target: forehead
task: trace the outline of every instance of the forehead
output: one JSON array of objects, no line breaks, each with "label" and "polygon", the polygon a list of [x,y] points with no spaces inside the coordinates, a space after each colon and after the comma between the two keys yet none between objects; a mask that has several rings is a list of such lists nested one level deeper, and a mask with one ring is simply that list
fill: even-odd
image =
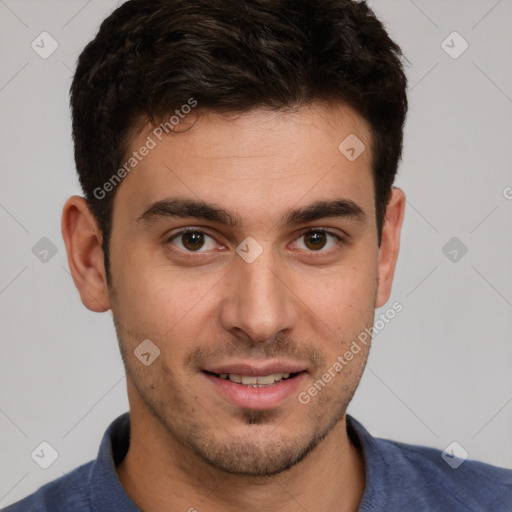
[{"label": "forehead", "polygon": [[151,147],[128,174],[117,190],[115,204],[127,215],[138,216],[153,203],[174,196],[185,197],[217,204],[236,213],[240,217],[257,215],[258,219],[278,215],[295,205],[306,205],[314,201],[343,196],[356,201],[370,216],[373,211],[372,145],[371,132],[367,122],[353,110],[345,106],[317,104],[302,108],[295,112],[276,112],[262,109],[236,115],[202,112],[185,117],[176,131],[163,136],[154,130],[159,128],[147,125],[131,142],[126,160],[145,146]]}]

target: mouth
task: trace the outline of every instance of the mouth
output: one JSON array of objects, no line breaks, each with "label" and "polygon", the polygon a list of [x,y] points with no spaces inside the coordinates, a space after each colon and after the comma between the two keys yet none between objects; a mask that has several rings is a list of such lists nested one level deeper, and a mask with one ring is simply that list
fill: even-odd
[{"label": "mouth", "polygon": [[270,409],[275,409],[297,394],[300,386],[304,383],[308,373],[304,366],[280,363],[275,363],[260,367],[244,364],[230,365],[213,368],[204,369],[200,372],[210,384],[209,389],[215,393],[216,397],[240,408],[261,410]]},{"label": "mouth", "polygon": [[254,388],[259,388],[272,386],[282,381],[295,378],[300,372],[273,373],[271,374],[258,376],[233,373],[219,373],[219,374],[205,370],[204,372],[212,376],[238,384]]}]

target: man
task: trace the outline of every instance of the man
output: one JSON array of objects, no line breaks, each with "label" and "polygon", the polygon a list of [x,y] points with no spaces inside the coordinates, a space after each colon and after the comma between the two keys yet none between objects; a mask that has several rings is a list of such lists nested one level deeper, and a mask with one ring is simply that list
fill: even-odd
[{"label": "man", "polygon": [[360,380],[368,354],[375,309],[388,302],[398,251],[405,201],[403,191],[392,187],[402,149],[402,132],[407,110],[406,85],[399,50],[366,4],[343,0],[129,0],[104,21],[97,36],[81,54],[72,87],[73,130],[77,168],[86,198],[71,197],[64,207],[62,224],[71,272],[85,307],[96,312],[112,310],[126,372],[130,412],[114,421],[104,436],[98,458],[5,510],[22,511],[283,511],[512,510],[512,471],[467,460],[455,470],[444,462],[438,450],[376,439],[345,412]]}]

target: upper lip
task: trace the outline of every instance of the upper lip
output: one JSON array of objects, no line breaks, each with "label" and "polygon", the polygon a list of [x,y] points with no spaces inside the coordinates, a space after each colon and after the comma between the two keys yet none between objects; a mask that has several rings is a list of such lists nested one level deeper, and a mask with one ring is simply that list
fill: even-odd
[{"label": "upper lip", "polygon": [[255,376],[255,377],[281,373],[294,373],[306,371],[305,365],[297,363],[275,361],[270,363],[257,365],[253,363],[241,363],[225,364],[217,366],[210,366],[202,370],[217,374],[233,374],[251,376]]}]

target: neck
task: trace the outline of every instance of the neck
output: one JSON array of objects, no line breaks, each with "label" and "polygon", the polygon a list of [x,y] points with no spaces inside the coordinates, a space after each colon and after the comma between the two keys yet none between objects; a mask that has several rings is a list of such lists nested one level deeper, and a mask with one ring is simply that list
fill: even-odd
[{"label": "neck", "polygon": [[342,512],[357,511],[364,491],[365,475],[362,455],[349,439],[346,428],[346,417],[342,418],[324,439],[299,463],[290,469],[274,476],[262,477],[229,474],[213,468],[188,449],[177,443],[155,417],[145,414],[137,414],[132,411],[130,447],[126,457],[117,468],[118,476],[125,490],[134,503],[145,512],[164,510],[171,512],[183,511],[206,510],[213,512],[242,510],[252,512],[268,509],[283,512],[294,511],[298,509],[313,510],[320,512],[335,510]]}]

